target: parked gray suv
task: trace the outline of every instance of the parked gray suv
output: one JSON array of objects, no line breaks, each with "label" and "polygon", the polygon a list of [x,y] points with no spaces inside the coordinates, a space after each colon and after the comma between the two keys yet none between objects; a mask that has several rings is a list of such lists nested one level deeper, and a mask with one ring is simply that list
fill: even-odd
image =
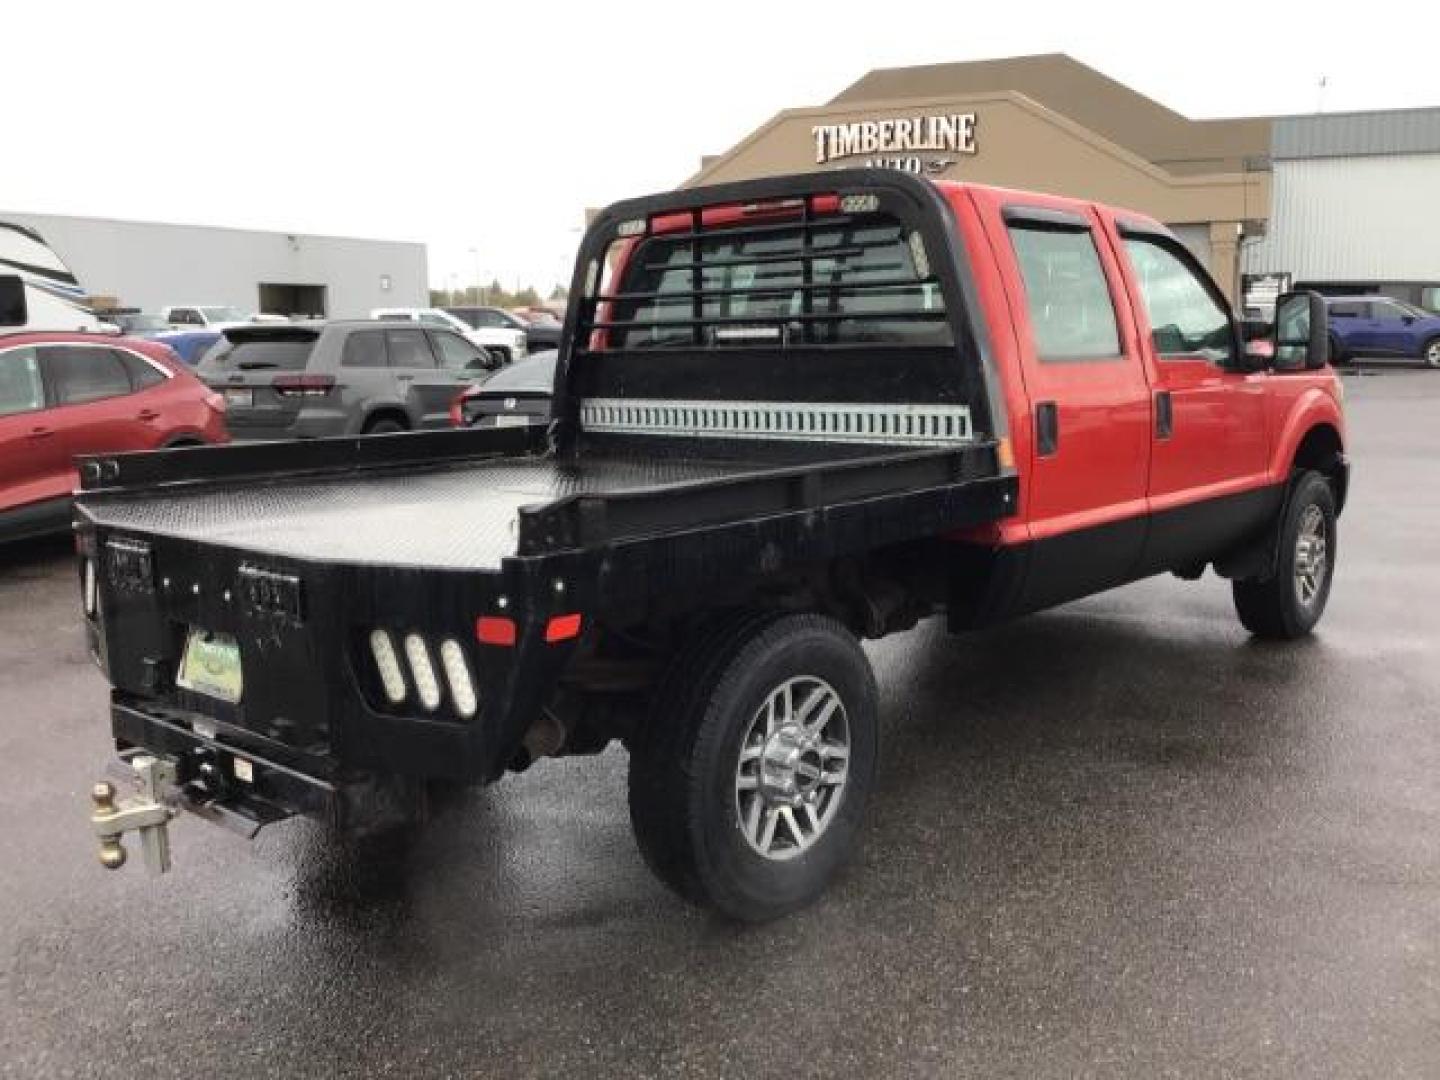
[{"label": "parked gray suv", "polygon": [[403,322],[355,320],[229,328],[200,361],[196,374],[226,398],[228,431],[235,440],[268,440],[379,433],[449,426],[449,406],[462,390],[495,366],[493,356],[455,332]]}]

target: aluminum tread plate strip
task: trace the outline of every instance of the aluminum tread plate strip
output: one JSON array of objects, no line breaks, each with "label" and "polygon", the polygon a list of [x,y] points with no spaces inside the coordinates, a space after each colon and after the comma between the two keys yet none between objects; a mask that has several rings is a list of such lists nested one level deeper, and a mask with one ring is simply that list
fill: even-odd
[{"label": "aluminum tread plate strip", "polygon": [[949,446],[971,441],[973,434],[968,406],[936,403],[851,403],[592,398],[581,401],[580,422],[586,431],[629,434],[698,435],[730,438],[904,446]]},{"label": "aluminum tread plate strip", "polygon": [[502,559],[516,552],[519,508],[573,495],[610,493],[731,478],[774,468],[763,461],[721,462],[673,458],[599,457],[567,465],[545,458],[470,463],[451,467],[381,471],[290,480],[227,483],[191,490],[158,488],[138,496],[82,497],[84,512],[102,527],[221,545],[255,553],[309,560],[463,570],[498,569]]}]

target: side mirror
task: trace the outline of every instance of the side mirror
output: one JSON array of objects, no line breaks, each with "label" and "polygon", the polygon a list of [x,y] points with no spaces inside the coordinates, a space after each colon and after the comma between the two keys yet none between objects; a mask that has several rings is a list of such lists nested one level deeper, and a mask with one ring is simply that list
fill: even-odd
[{"label": "side mirror", "polygon": [[1278,370],[1312,370],[1324,367],[1328,359],[1328,321],[1324,300],[1318,293],[1306,291],[1283,294],[1277,298],[1273,336],[1273,366]]},{"label": "side mirror", "polygon": [[25,326],[28,322],[27,300],[24,283],[18,275],[0,275],[0,326]]}]

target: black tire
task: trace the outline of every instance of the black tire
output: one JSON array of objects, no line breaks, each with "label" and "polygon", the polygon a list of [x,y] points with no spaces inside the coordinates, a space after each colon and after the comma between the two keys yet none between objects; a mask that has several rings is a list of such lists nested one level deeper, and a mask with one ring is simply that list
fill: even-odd
[{"label": "black tire", "polygon": [[1421,352],[1421,358],[1427,367],[1433,369],[1440,369],[1440,337],[1435,337],[1425,343]]},{"label": "black tire", "polygon": [[[1329,596],[1338,550],[1334,491],[1325,476],[1310,470],[1298,476],[1284,512],[1275,574],[1265,579],[1239,580],[1232,583],[1234,603],[1240,620],[1247,630],[1257,637],[1270,640],[1294,640],[1309,634],[1322,616]],[[1323,569],[1317,574],[1307,598],[1301,598],[1305,589],[1296,575],[1302,524],[1316,521],[1315,513],[1323,527]]]},{"label": "black tire", "polygon": [[[806,905],[822,893],[852,851],[873,779],[878,747],[878,696],[871,668],[856,639],[835,619],[811,614],[738,613],[716,620],[679,651],[662,678],[642,730],[631,749],[629,801],[632,824],[642,854],[653,872],[681,897],[747,923],[774,919]],[[849,745],[845,778],[832,809],[819,809],[824,825],[807,848],[767,858],[746,838],[736,783],[746,740],[771,694],[793,679],[815,680],[838,696]],[[777,855],[785,841],[776,835]]]},{"label": "black tire", "polygon": [[371,435],[390,434],[402,432],[408,430],[407,426],[400,421],[389,417],[383,417],[367,421],[362,434]]}]

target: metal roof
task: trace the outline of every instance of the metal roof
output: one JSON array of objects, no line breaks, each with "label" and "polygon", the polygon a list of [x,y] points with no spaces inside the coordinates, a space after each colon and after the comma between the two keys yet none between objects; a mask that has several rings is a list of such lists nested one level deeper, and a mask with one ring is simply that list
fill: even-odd
[{"label": "metal roof", "polygon": [[1440,108],[1418,108],[1284,117],[1274,119],[1272,138],[1272,159],[1279,160],[1427,153],[1440,153]]}]

